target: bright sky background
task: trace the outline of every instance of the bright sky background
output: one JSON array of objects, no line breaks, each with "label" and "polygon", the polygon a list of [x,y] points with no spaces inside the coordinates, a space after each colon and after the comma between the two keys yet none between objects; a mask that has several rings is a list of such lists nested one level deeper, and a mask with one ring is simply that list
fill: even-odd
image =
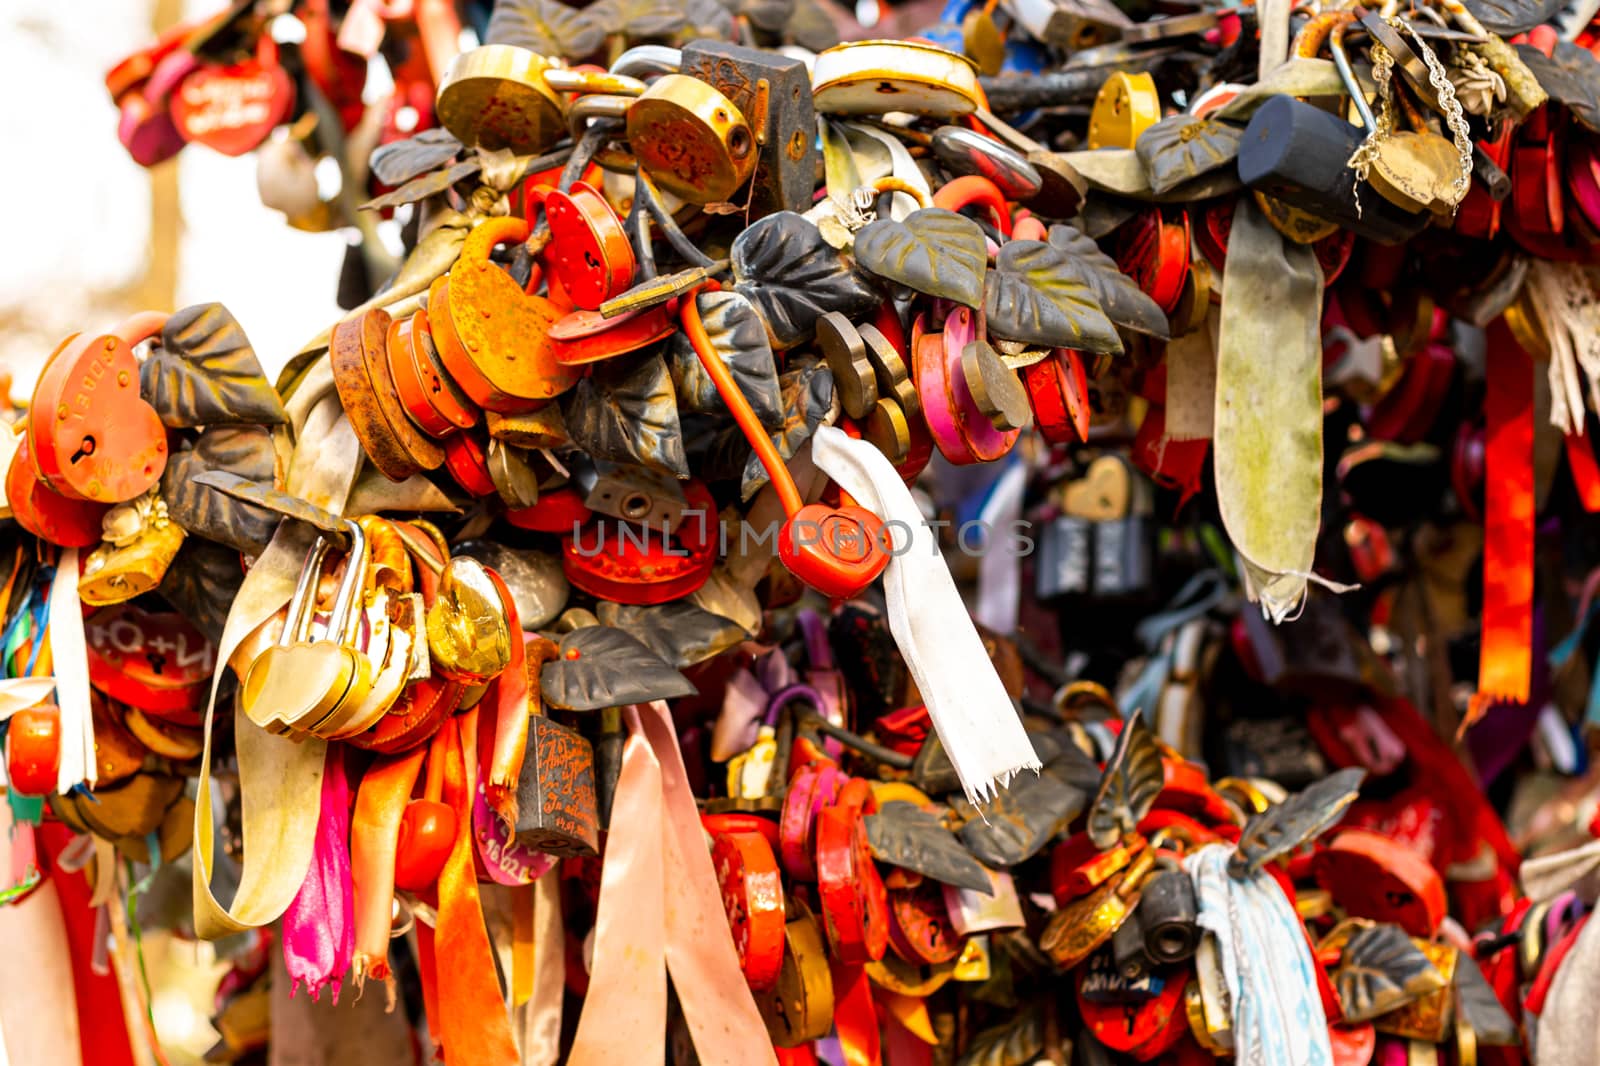
[{"label": "bright sky background", "polygon": [[[3,0],[0,9],[0,137],[7,159],[0,181],[7,216],[0,253],[0,369],[14,374],[14,398],[26,401],[41,363],[60,340],[73,330],[107,328],[135,308],[99,304],[92,294],[129,283],[143,273],[148,235],[149,189],[147,172],[131,161],[117,139],[117,113],[101,80],[107,67],[150,40],[149,3],[140,0]],[[290,229],[278,213],[262,208],[255,190],[255,156],[232,159],[192,144],[167,166],[179,166],[184,222],[176,306],[220,300],[243,325],[270,376],[308,339],[337,320],[334,298],[344,242],[339,234],[308,234]],[[208,14],[222,6],[220,0],[188,0],[189,16]]]}]

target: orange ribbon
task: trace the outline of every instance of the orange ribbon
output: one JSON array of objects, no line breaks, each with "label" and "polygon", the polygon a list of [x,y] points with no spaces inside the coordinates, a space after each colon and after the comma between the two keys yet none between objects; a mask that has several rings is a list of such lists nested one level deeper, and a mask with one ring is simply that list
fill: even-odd
[{"label": "orange ribbon", "polygon": [[777,1059],[741,969],[670,715],[663,701],[625,709],[629,732],[605,852],[595,935],[594,963],[570,1061],[573,1066],[629,1061],[660,1064],[665,1057],[666,977],[669,972],[699,1059],[705,1063],[775,1064]]},{"label": "orange ribbon", "polygon": [[1586,433],[1574,434],[1564,434],[1564,444],[1573,482],[1582,506],[1589,513],[1600,512],[1600,467],[1597,463]]},{"label": "orange ribbon", "polygon": [[858,964],[846,964],[834,961],[832,971],[835,1000],[834,1023],[847,1066],[880,1066],[882,1060],[878,1020],[870,983],[864,967]]},{"label": "orange ribbon", "polygon": [[492,683],[492,701],[489,705],[497,708],[491,761],[485,790],[486,802],[513,831],[518,820],[517,790],[529,734],[529,680],[526,667],[525,639],[513,599],[502,578],[492,570],[486,570],[501,597],[510,633],[510,657],[507,667]]},{"label": "orange ribbon", "polygon": [[387,949],[392,921],[395,865],[400,827],[405,809],[418,778],[427,748],[420,746],[408,752],[375,760],[368,768],[358,789],[351,827],[352,874],[356,908],[356,941],[353,972],[359,990],[367,978],[388,981]]},{"label": "orange ribbon", "polygon": [[[493,949],[485,924],[474,866],[471,805],[475,789],[477,712],[475,708],[445,723],[441,730],[445,760],[443,799],[457,814],[457,836],[438,880],[438,909],[431,947],[435,965],[438,1041],[444,1061],[461,1066],[517,1066],[519,1060],[496,973]],[[430,1004],[430,1024],[436,1014]]]},{"label": "orange ribbon", "polygon": [[1491,324],[1487,334],[1485,541],[1483,564],[1484,587],[1479,684],[1460,729],[1463,733],[1497,702],[1527,702],[1530,694],[1532,659],[1533,562],[1535,510],[1533,458],[1533,363],[1517,341],[1503,317]]}]

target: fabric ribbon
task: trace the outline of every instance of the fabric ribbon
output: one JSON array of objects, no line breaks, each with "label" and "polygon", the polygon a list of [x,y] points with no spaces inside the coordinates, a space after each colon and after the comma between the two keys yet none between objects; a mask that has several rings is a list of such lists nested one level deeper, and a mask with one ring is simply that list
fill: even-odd
[{"label": "fabric ribbon", "polygon": [[1213,843],[1187,856],[1185,866],[1194,881],[1198,903],[1198,924],[1215,938],[1231,1005],[1235,1057],[1239,1066],[1277,1066],[1291,1062],[1299,1066],[1332,1066],[1333,1058],[1315,968],[1303,928],[1292,906],[1270,874],[1260,872],[1247,879],[1232,878],[1226,870],[1234,847]]},{"label": "fabric ribbon", "polygon": [[665,1062],[666,977],[669,972],[700,1061],[708,1065],[776,1063],[767,1031],[743,977],[671,718],[664,702],[628,707],[623,714],[629,729],[606,848],[596,924],[594,962],[570,1061],[573,1066],[594,1066],[620,1061],[649,1064]]},{"label": "fabric ribbon", "polygon": [[834,1024],[846,1066],[880,1066],[882,1055],[877,1011],[874,1004],[872,987],[863,965],[841,963],[834,959],[832,966],[832,977],[834,992]]},{"label": "fabric ribbon", "polygon": [[[221,904],[210,890],[216,831],[210,779],[216,698],[224,671],[216,670],[204,720],[204,746],[195,802],[193,888],[196,933],[207,940],[267,924],[282,915],[305,881],[315,846],[326,743],[315,738],[297,742],[265,732],[236,707],[234,730],[242,809],[243,853],[253,859],[244,868],[231,907]],[[301,564],[312,544],[313,532],[297,523],[283,522],[266,550],[248,571],[230,610],[218,647],[217,662],[226,663],[240,643],[290,601]],[[332,390],[312,410],[307,426],[335,414],[327,434],[302,438],[308,445],[295,450],[287,486],[289,492],[325,509],[341,512],[361,464],[362,449]]]},{"label": "fabric ribbon", "polygon": [[1503,316],[1489,327],[1487,334],[1486,444],[1484,578],[1479,684],[1460,729],[1464,732],[1496,702],[1527,703],[1531,686],[1534,571],[1533,368],[1529,354],[1518,344]]},{"label": "fabric ribbon", "polygon": [[400,825],[427,751],[423,745],[405,753],[377,758],[367,769],[359,786],[351,827],[351,871],[355,909],[354,932],[354,979],[359,991],[367,978],[388,981],[387,949],[392,922],[395,865]]},{"label": "fabric ribbon", "polygon": [[313,859],[305,881],[284,915],[282,941],[286,969],[291,981],[291,997],[303,980],[312,999],[317,1000],[324,984],[332,984],[332,1000],[336,1006],[344,976],[350,968],[355,946],[354,906],[350,850],[350,796],[343,758],[339,754],[326,762],[321,791],[321,808]]},{"label": "fabric ribbon", "polygon": [[478,709],[474,708],[446,722],[440,731],[441,743],[434,752],[444,756],[443,799],[457,814],[457,835],[437,882],[437,916],[430,946],[436,985],[437,1010],[429,1004],[430,1024],[437,1027],[437,1042],[446,1061],[474,1066],[517,1066],[518,1056],[496,973],[493,950],[485,922],[474,863],[471,806],[476,787],[476,737]]},{"label": "fabric ribbon", "polygon": [[1017,552],[1009,549],[1002,538],[1009,535],[1021,518],[1028,473],[1026,465],[1013,457],[990,487],[978,516],[984,534],[983,549],[978,562],[978,592],[974,612],[976,621],[997,634],[1008,635],[1016,632],[1021,598],[1021,561]]},{"label": "fabric ribbon", "polygon": [[1573,483],[1581,504],[1588,513],[1600,512],[1600,466],[1597,462],[1586,432],[1575,433],[1568,432],[1563,435],[1563,442]]},{"label": "fabric ribbon", "polygon": [[1588,381],[1590,400],[1596,411],[1600,413],[1600,271],[1582,264],[1536,259],[1530,261],[1524,291],[1535,320],[1528,325],[1539,333],[1549,349],[1548,375],[1551,397],[1550,422],[1568,435],[1581,430],[1585,420],[1585,404],[1579,369]]},{"label": "fabric ribbon", "polygon": [[525,639],[513,598],[500,575],[492,570],[485,570],[501,597],[510,636],[510,655],[508,665],[492,682],[492,699],[487,705],[496,708],[492,754],[485,787],[487,803],[508,826],[515,827],[518,820],[518,784],[529,736],[530,696],[530,680],[528,676]]},{"label": "fabric ribbon", "polygon": [[1323,447],[1321,310],[1323,274],[1311,247],[1284,240],[1249,198],[1240,199],[1229,240],[1219,334],[1213,447],[1217,497],[1223,522],[1244,564],[1247,594],[1275,622],[1281,622],[1299,607],[1305,596],[1316,544],[1322,501]]},{"label": "fabric ribbon", "polygon": [[558,869],[550,869],[530,886],[533,893],[533,981],[529,998],[516,1008],[513,1029],[518,1041],[522,1066],[554,1066],[561,1061],[561,1041],[566,957],[560,893],[560,874]]},{"label": "fabric ribbon", "polygon": [[92,787],[98,779],[88,675],[87,650],[81,602],[78,593],[79,573],[78,548],[66,548],[61,551],[49,593],[49,624],[45,632],[56,683],[56,695],[60,718],[61,746],[57,791],[64,794],[80,783]]},{"label": "fabric ribbon", "polygon": [[1039,770],[1041,764],[980,639],[934,538],[906,485],[887,458],[868,442],[854,440],[837,428],[822,425],[812,437],[812,460],[844,490],[881,519],[893,543],[884,579],[888,624],[969,800],[975,804],[991,796],[1022,769]]},{"label": "fabric ribbon", "polygon": [[1600,1045],[1600,1007],[1593,990],[1600,986],[1600,922],[1588,921],[1584,926],[1549,986],[1534,1036],[1533,1045],[1535,1066],[1589,1066],[1595,1061],[1595,1048]]}]

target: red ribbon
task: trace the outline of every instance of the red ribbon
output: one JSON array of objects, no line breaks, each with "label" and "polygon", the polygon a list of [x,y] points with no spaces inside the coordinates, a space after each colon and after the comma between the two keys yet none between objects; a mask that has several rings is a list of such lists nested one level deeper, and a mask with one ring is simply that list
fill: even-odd
[{"label": "red ribbon", "polygon": [[1569,433],[1564,436],[1564,444],[1573,482],[1584,509],[1590,513],[1600,512],[1600,465],[1596,461],[1592,448],[1585,433],[1573,435]]},{"label": "red ribbon", "polygon": [[1532,662],[1533,560],[1535,508],[1533,458],[1533,364],[1502,317],[1489,327],[1487,336],[1486,459],[1484,578],[1479,684],[1461,728],[1464,732],[1496,702],[1525,702],[1529,699]]}]

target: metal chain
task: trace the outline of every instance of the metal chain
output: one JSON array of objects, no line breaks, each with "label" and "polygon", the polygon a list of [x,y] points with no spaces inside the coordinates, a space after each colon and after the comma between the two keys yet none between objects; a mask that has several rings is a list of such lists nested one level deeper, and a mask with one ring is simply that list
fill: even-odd
[{"label": "metal chain", "polygon": [[1458,155],[1461,169],[1452,183],[1458,205],[1468,190],[1472,174],[1472,144],[1462,105],[1443,65],[1436,54],[1410,24],[1396,17],[1391,17],[1388,21],[1398,31],[1409,34],[1428,68],[1430,84],[1436,93],[1447,124],[1453,136],[1453,143]]}]

